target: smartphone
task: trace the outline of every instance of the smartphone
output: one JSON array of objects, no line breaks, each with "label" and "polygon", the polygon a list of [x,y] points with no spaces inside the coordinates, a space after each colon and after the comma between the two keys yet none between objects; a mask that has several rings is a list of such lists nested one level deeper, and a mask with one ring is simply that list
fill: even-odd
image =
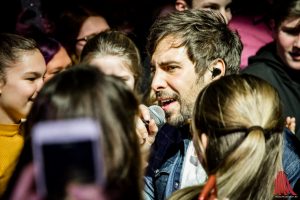
[{"label": "smartphone", "polygon": [[82,184],[89,183],[93,183],[99,185],[103,185],[103,156],[100,144],[101,127],[97,122],[91,119],[68,119],[70,120],[49,121],[41,122],[34,126],[32,130],[33,156],[36,174],[37,191],[40,197],[47,197],[47,199],[62,199],[65,197],[67,185],[71,183],[78,183]]}]

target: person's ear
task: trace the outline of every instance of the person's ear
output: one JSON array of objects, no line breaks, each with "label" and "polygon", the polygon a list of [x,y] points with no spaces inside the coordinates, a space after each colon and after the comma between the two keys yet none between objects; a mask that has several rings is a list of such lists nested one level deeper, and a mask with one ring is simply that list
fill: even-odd
[{"label": "person's ear", "polygon": [[212,80],[214,80],[218,79],[223,76],[225,75],[226,65],[225,67],[225,62],[221,59],[217,59],[215,60],[210,64],[209,69],[211,71],[212,75]]},{"label": "person's ear", "polygon": [[181,11],[187,10],[188,8],[188,6],[185,0],[176,0],[175,6],[176,10]]}]

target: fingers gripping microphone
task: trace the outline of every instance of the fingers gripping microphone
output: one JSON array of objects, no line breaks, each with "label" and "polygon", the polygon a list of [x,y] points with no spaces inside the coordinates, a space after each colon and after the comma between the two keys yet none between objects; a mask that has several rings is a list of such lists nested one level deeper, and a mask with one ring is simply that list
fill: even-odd
[{"label": "fingers gripping microphone", "polygon": [[165,117],[165,113],[163,109],[159,106],[155,105],[153,105],[149,107],[150,114],[150,118],[153,119],[154,119],[156,126],[157,124],[158,129],[160,129],[165,123],[166,122]]}]

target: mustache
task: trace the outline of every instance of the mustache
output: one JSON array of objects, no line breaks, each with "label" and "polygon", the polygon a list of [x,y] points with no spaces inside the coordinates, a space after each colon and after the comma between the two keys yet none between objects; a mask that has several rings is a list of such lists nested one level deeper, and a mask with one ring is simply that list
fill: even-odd
[{"label": "mustache", "polygon": [[158,91],[154,94],[156,94],[156,98],[159,99],[163,98],[166,99],[172,99],[177,100],[181,99],[178,97],[180,96],[175,93],[171,93],[163,91]]}]

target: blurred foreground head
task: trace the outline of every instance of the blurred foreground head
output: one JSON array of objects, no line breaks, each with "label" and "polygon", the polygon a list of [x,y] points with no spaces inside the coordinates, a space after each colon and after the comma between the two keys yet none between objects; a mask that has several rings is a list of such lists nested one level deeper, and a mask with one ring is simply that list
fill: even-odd
[{"label": "blurred foreground head", "polygon": [[142,179],[140,154],[138,140],[135,131],[135,117],[138,111],[138,103],[135,97],[129,88],[120,80],[112,76],[105,75],[96,68],[83,65],[78,65],[55,76],[46,83],[40,92],[34,104],[27,122],[27,133],[30,133],[32,126],[41,121],[78,118],[87,117],[98,120],[103,130],[100,143],[103,149],[105,166],[103,166],[106,179],[106,184],[103,190],[108,199],[141,199],[142,183]]}]

